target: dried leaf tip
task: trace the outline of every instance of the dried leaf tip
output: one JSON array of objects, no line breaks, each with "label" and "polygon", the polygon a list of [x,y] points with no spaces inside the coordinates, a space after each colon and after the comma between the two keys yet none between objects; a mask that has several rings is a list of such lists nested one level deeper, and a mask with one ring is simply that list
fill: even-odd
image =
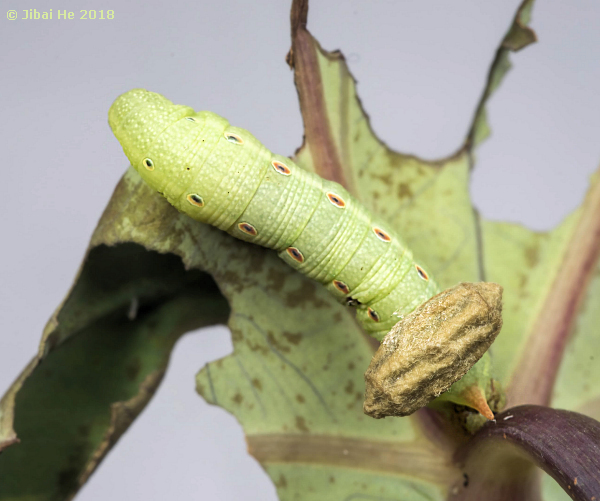
[{"label": "dried leaf tip", "polygon": [[[445,392],[457,381],[462,378],[483,355],[498,335],[502,325],[502,287],[493,283],[462,283],[440,293],[421,305],[395,325],[385,337],[365,373],[366,389],[364,412],[375,418],[409,415],[425,405],[434,398]],[[487,404],[477,400],[475,408],[487,416],[493,416]],[[480,398],[485,401],[483,393]]]}]

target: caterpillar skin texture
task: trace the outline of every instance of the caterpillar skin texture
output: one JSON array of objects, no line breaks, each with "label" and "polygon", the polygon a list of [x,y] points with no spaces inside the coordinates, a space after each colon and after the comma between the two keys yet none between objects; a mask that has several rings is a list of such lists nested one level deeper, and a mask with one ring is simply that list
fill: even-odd
[{"label": "caterpillar skin texture", "polygon": [[176,105],[161,95],[141,89],[134,89],[117,98],[109,110],[109,123],[131,163],[144,180],[180,211],[199,221],[213,225],[237,238],[276,250],[281,258],[292,267],[323,284],[340,302],[357,307],[357,318],[364,330],[379,340],[403,317],[440,290],[424,269],[414,262],[410,251],[384,221],[378,220],[340,185],[300,168],[288,158],[272,153],[247,131],[230,125],[224,118],[207,111],[195,112],[191,107]]}]

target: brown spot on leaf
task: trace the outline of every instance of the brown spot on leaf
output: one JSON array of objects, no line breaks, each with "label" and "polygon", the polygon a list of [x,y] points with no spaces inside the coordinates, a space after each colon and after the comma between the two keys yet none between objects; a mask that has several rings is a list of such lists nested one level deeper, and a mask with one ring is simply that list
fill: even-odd
[{"label": "brown spot on leaf", "polygon": [[349,362],[348,367],[349,370],[353,370],[355,368],[355,364],[353,362]]},{"label": "brown spot on leaf", "polygon": [[250,350],[254,352],[259,352],[264,356],[268,355],[269,351],[270,351],[268,347],[265,345],[261,343],[253,343],[252,341],[248,340],[247,339],[246,343]]},{"label": "brown spot on leaf", "polygon": [[402,199],[405,198],[411,198],[413,195],[412,191],[407,183],[400,183],[398,186],[397,192],[398,198]]},{"label": "brown spot on leaf", "polygon": [[305,399],[303,395],[299,394],[296,395],[296,400],[300,403],[304,403],[305,401]]},{"label": "brown spot on leaf", "polygon": [[237,342],[242,341],[244,337],[243,332],[241,329],[236,328],[232,328],[231,331],[231,338],[233,343]]},{"label": "brown spot on leaf", "polygon": [[344,389],[346,393],[351,394],[354,392],[354,382],[353,380],[349,380]]},{"label": "brown spot on leaf", "polygon": [[296,426],[300,431],[307,432],[309,431],[309,429],[306,425],[306,423],[304,417],[298,416],[296,418]]},{"label": "brown spot on leaf", "polygon": [[262,391],[262,385],[261,381],[257,378],[253,378],[252,381],[252,385],[257,389],[261,391]]},{"label": "brown spot on leaf", "polygon": [[291,351],[290,347],[281,343],[279,339],[275,337],[273,333],[269,331],[267,334],[267,338],[269,342],[269,344],[277,350],[281,352],[289,353]]},{"label": "brown spot on leaf", "polygon": [[252,274],[257,274],[262,272],[268,250],[257,246],[253,248],[253,252],[249,252],[247,258],[249,265],[248,269],[252,270]]},{"label": "brown spot on leaf", "polygon": [[236,393],[232,399],[232,401],[239,405],[240,404],[241,404],[243,400],[243,396],[238,392],[239,393]]},{"label": "brown spot on leaf", "polygon": [[275,292],[279,292],[283,289],[287,275],[271,267],[268,271],[266,279],[268,284],[267,287],[271,290]]},{"label": "brown spot on leaf", "polygon": [[386,186],[388,186],[392,184],[392,177],[390,173],[382,174],[373,173],[372,176],[373,179],[377,179],[382,181]]},{"label": "brown spot on leaf", "polygon": [[288,293],[285,298],[285,302],[288,307],[307,306],[310,302],[314,308],[321,308],[325,307],[324,303],[317,298],[317,284],[307,280],[303,280],[301,283],[299,288]]},{"label": "brown spot on leaf", "polygon": [[286,488],[287,486],[287,482],[286,477],[282,474],[280,474],[279,479],[276,481],[274,481],[275,486],[279,489]]},{"label": "brown spot on leaf", "polygon": [[525,248],[524,252],[526,261],[528,266],[532,268],[539,262],[539,245],[535,245],[530,247]]},{"label": "brown spot on leaf", "polygon": [[236,292],[242,292],[247,284],[247,281],[242,279],[239,274],[230,270],[228,270],[219,275],[219,283],[225,285],[231,286]]},{"label": "brown spot on leaf", "polygon": [[520,273],[519,278],[518,288],[522,290],[525,289],[526,286],[528,281],[529,275],[527,274],[521,274]]},{"label": "brown spot on leaf", "polygon": [[303,335],[301,332],[295,333],[285,331],[284,330],[283,335],[289,343],[294,344],[292,345],[297,345],[301,342]]}]

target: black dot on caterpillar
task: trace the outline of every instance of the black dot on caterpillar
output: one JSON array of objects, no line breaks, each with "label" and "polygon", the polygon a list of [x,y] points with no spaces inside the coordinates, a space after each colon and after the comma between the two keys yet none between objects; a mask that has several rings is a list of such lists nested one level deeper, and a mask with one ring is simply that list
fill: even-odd
[{"label": "black dot on caterpillar", "polygon": [[281,162],[275,160],[271,162],[273,167],[278,173],[288,176],[291,175],[291,170],[286,165]]},{"label": "black dot on caterpillar", "polygon": [[416,270],[419,275],[423,280],[428,281],[429,279],[428,275],[422,267],[418,265],[415,265]]},{"label": "black dot on caterpillar", "polygon": [[351,297],[347,297],[346,300],[346,305],[351,307],[355,307],[361,305],[362,303],[358,300],[356,299]]},{"label": "black dot on caterpillar", "polygon": [[330,202],[335,206],[340,208],[344,208],[346,204],[344,200],[339,196],[331,192],[327,192],[327,196]]},{"label": "black dot on caterpillar", "polygon": [[146,169],[151,171],[154,170],[154,165],[153,161],[149,158],[145,158],[143,161],[143,163],[146,168]]},{"label": "black dot on caterpillar", "polygon": [[294,247],[289,247],[285,250],[291,258],[300,263],[304,263],[304,257],[300,250]]},{"label": "black dot on caterpillar", "polygon": [[341,281],[337,280],[333,280],[333,284],[337,289],[345,294],[348,294],[350,291],[348,285]]},{"label": "black dot on caterpillar", "polygon": [[228,141],[232,143],[240,145],[244,142],[242,138],[238,135],[233,133],[227,132],[225,132],[224,135],[227,140]]},{"label": "black dot on caterpillar", "polygon": [[378,322],[380,321],[380,318],[376,311],[369,307],[367,310],[368,315],[373,321]]},{"label": "black dot on caterpillar", "polygon": [[203,198],[196,194],[190,194],[186,197],[188,201],[188,202],[195,206],[202,207],[204,206],[204,203]]},{"label": "black dot on caterpillar", "polygon": [[249,235],[254,236],[258,235],[258,232],[254,226],[246,222],[243,222],[238,224],[238,228],[243,232]]},{"label": "black dot on caterpillar", "polygon": [[385,242],[390,242],[391,238],[389,234],[381,229],[374,226],[373,230],[376,236],[381,240]]}]

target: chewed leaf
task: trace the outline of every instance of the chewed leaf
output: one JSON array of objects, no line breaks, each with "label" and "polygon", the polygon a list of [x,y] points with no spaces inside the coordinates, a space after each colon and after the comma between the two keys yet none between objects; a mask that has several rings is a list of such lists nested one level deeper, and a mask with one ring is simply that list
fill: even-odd
[{"label": "chewed leaf", "polygon": [[[35,359],[0,402],[0,491],[0,499],[63,499],[72,497],[150,398],[159,383],[174,342],[185,331],[201,325],[229,322],[234,348],[232,355],[206,365],[196,377],[197,390],[206,400],[234,414],[244,428],[249,451],[271,476],[281,499],[358,499],[415,500],[469,499],[469,486],[487,486],[486,500],[510,492],[515,500],[540,498],[532,460],[552,474],[564,488],[587,496],[597,484],[589,465],[599,468],[590,448],[582,447],[583,455],[568,454],[564,465],[551,438],[561,433],[579,444],[587,438],[598,439],[597,423],[584,417],[537,407],[510,409],[482,428],[472,442],[466,431],[480,427],[472,411],[438,400],[436,409],[423,409],[411,417],[374,420],[363,413],[364,375],[375,350],[346,308],[319,285],[285,265],[273,251],[240,241],[177,212],[130,168],[122,178],[92,238],[88,254],[74,286],[45,331],[39,358]],[[417,281],[428,281],[431,273],[445,290],[461,282],[493,281],[503,286],[503,329],[492,347],[494,376],[508,389],[509,401],[549,403],[553,395],[562,405],[600,416],[598,314],[599,189],[595,181],[583,207],[552,232],[537,234],[522,227],[482,220],[472,205],[469,194],[470,174],[474,166],[474,149],[490,132],[484,107],[509,69],[509,54],[536,40],[528,23],[533,0],[524,0],[498,49],[468,135],[454,154],[435,162],[392,151],[374,135],[357,95],[355,83],[340,52],[326,52],[306,29],[308,1],[295,0],[292,7],[292,50],[290,54],[305,125],[305,143],[296,154],[298,165],[342,184],[409,245],[419,264],[410,268]],[[500,482],[485,483],[494,463],[471,461],[488,436],[500,440],[499,429],[527,455],[516,462],[519,483],[499,475]],[[267,174],[279,180],[293,180],[296,166],[282,158],[266,165]],[[482,397],[471,371],[461,379],[465,403]],[[229,130],[218,139],[237,151],[252,142]],[[347,211],[346,197],[332,190],[324,202],[332,211]],[[194,191],[185,195],[185,205],[203,211],[209,199]],[[282,252],[297,265],[307,264],[309,257],[293,245]],[[251,238],[261,234],[252,222],[236,221],[232,228]],[[158,173],[159,161],[143,157],[143,174]],[[380,245],[391,240],[383,225],[372,228]],[[344,295],[349,285],[339,280],[331,286]],[[543,323],[554,314],[562,323]],[[499,465],[507,458],[500,448]],[[424,342],[426,356],[433,346]],[[198,127],[192,119],[183,124]],[[480,407],[490,418],[492,410]]]},{"label": "chewed leaf", "polygon": [[186,272],[179,257],[149,252],[140,245],[128,243],[114,247],[98,246],[91,249],[71,293],[50,322],[42,348],[43,356],[35,358],[0,403],[0,448],[5,448],[0,457],[0,499],[24,499],[34,495],[38,499],[66,499],[73,496],[152,397],[161,381],[174,343],[189,329],[222,321],[227,317],[228,307],[209,276],[198,271]]},{"label": "chewed leaf", "polygon": [[515,18],[496,53],[495,59],[489,71],[485,88],[476,110],[474,119],[468,134],[465,145],[467,149],[473,150],[483,142],[490,134],[486,108],[487,101],[500,85],[504,77],[511,67],[509,55],[511,51],[518,51],[537,41],[536,33],[527,25],[530,21],[534,0],[525,0],[519,7]]}]

